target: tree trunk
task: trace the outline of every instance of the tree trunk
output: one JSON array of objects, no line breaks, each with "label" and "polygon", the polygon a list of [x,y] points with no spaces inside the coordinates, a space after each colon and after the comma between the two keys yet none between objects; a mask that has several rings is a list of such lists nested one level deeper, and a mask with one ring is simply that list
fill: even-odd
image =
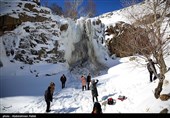
[{"label": "tree trunk", "polygon": [[162,55],[161,57],[160,55],[160,74],[163,74],[164,75],[167,71],[166,65],[164,60]]},{"label": "tree trunk", "polygon": [[163,53],[162,52],[158,53],[156,54],[158,55],[154,55],[156,59],[158,64],[160,67],[159,68],[160,72],[159,77],[157,73],[156,77],[159,78],[159,82],[157,88],[155,88],[155,92],[154,95],[156,99],[158,99],[162,90],[163,82],[165,78],[165,74],[167,71],[166,65],[163,57]]},{"label": "tree trunk", "polygon": [[163,81],[159,81],[157,88],[155,88],[155,92],[154,95],[156,99],[158,99],[162,90]]},{"label": "tree trunk", "polygon": [[[163,52],[161,49],[159,52],[154,55],[154,57],[155,57],[157,62],[159,66],[160,73],[158,77],[158,75],[156,75],[159,79],[163,79],[166,77],[164,76],[167,71],[166,65],[164,59],[162,51]],[[155,73],[154,72],[154,74],[155,74]]]}]

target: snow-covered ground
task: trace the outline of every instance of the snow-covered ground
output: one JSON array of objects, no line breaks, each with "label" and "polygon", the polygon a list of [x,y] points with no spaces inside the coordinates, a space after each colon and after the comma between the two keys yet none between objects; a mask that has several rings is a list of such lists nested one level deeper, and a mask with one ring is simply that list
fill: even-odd
[{"label": "snow-covered ground", "polygon": [[[16,64],[10,63],[6,58],[6,62],[3,68],[0,68],[1,76],[0,82],[1,84],[0,113],[45,113],[46,108],[46,104],[44,100],[44,92],[47,88],[50,82],[53,81],[56,85],[53,102],[51,103],[51,107],[52,113],[91,113],[93,106],[92,96],[90,90],[82,91],[81,88],[81,83],[80,79],[81,75],[77,76],[70,72],[61,64],[53,65],[42,63],[38,65],[24,65],[21,63]],[[140,64],[135,61],[129,61],[129,57],[118,60],[121,63],[113,67],[108,70],[108,73],[100,76],[93,77],[91,78],[100,80],[97,86],[99,95],[98,98],[101,104],[104,102],[103,98],[111,97],[116,100],[116,105],[102,105],[103,113],[159,113],[162,109],[167,108],[170,114],[170,101],[162,101],[154,97],[153,91],[157,87],[158,79],[151,83],[149,81],[149,74],[146,68],[145,62],[137,58],[143,65]],[[63,73],[67,76],[66,88],[61,89],[61,84],[59,78]],[[161,94],[165,93],[168,94],[170,89],[170,84],[166,82],[163,86],[163,90]],[[123,101],[118,100],[118,95],[123,95],[127,97],[127,99]],[[170,72],[166,72],[166,81],[170,81]],[[165,59],[168,67],[170,67],[170,56]],[[47,76],[44,74],[51,72],[51,76]],[[36,73],[40,73],[38,77],[36,77]],[[14,69],[15,67],[15,72],[9,71]],[[33,72],[28,73],[29,70],[32,70]],[[20,69],[21,65],[25,68]],[[56,72],[61,71],[58,73]],[[36,70],[36,72],[33,71]]]},{"label": "snow-covered ground", "polygon": [[[68,62],[63,63],[49,64],[44,61],[31,65],[25,64],[16,61],[13,63],[9,61],[14,57],[6,57],[5,48],[3,44],[5,40],[6,48],[18,48],[19,41],[23,36],[28,35],[23,28],[28,25],[36,29],[36,24],[40,26],[43,24],[26,22],[21,25],[11,32],[16,35],[5,35],[0,37],[0,60],[3,64],[3,67],[0,67],[0,113],[45,113],[46,105],[44,98],[44,92],[48,87],[50,82],[53,81],[56,85],[53,102],[51,104],[51,113],[91,113],[93,108],[93,104],[91,92],[90,90],[82,91],[80,78],[82,74],[87,75],[91,68],[95,68],[93,63],[83,67],[89,67],[87,68],[79,68],[75,66],[72,71],[68,70]],[[98,98],[102,106],[103,113],[158,113],[165,108],[167,108],[170,114],[170,100],[166,101],[161,101],[160,99],[156,99],[153,92],[158,84],[158,79],[151,83],[149,81],[149,74],[146,68],[146,62],[140,58],[136,57],[136,61],[130,61],[132,57],[120,58],[122,59],[117,58],[114,60],[110,59],[106,53],[107,51],[93,39],[94,37],[90,35],[91,43],[93,40],[93,45],[89,45],[95,49],[88,52],[91,57],[94,54],[89,52],[96,52],[94,57],[104,64],[111,66],[108,70],[102,70],[98,69],[98,72],[91,72],[92,78],[100,80],[97,86],[99,95]],[[48,41],[48,45],[38,45],[38,49],[41,46],[49,47],[49,50],[53,49],[53,41],[58,40],[60,45],[59,50],[63,50],[66,52],[65,57],[67,61],[75,60],[72,56],[74,49],[73,44],[78,42],[80,40],[81,34],[80,30],[83,25],[83,19],[77,20],[80,21],[76,24],[69,20],[48,14],[53,20],[58,22],[52,30],[58,31],[58,25],[68,23],[70,26],[67,31],[61,32],[61,36],[58,37],[53,35],[47,28],[39,30],[39,33],[43,32],[52,38]],[[121,10],[113,13],[112,17],[108,15],[101,17],[100,20],[106,25],[114,24],[118,21],[127,21],[121,14]],[[170,70],[165,75],[166,77],[161,94],[170,94]],[[16,7],[18,5],[14,4],[11,6],[16,9],[12,10],[4,6],[1,10],[1,15],[9,13],[13,13],[13,10],[20,12]],[[61,89],[61,85],[60,78],[63,73],[67,76],[66,88]],[[97,25],[95,27],[87,27],[88,34],[95,34],[95,31],[100,31],[101,27]],[[112,105],[105,105],[102,103],[110,97],[116,100],[116,104]],[[127,97],[127,99],[123,101],[118,100],[118,95],[123,95]],[[165,59],[168,69],[170,66],[170,55]],[[48,22],[43,25],[51,28]],[[98,34],[99,37],[95,39],[102,38],[102,34]],[[88,26],[93,26],[93,25],[85,23]],[[17,44],[13,46],[13,41]],[[97,73],[101,73],[97,77]],[[90,20],[92,21],[96,19],[95,18]],[[28,12],[29,15],[32,12]],[[7,0],[0,0],[5,1]],[[19,1],[21,0],[14,0]]]}]

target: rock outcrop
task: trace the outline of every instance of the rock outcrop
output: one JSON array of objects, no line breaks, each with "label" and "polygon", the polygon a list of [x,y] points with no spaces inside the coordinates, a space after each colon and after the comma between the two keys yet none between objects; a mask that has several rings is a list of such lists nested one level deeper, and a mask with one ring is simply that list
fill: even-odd
[{"label": "rock outcrop", "polygon": [[[50,17],[46,17],[52,12],[48,9],[44,9],[42,8],[34,2],[24,1],[19,1],[17,2],[13,2],[13,3],[16,7],[16,9],[13,9],[12,12],[5,13],[5,12],[0,14],[0,35],[1,35],[6,31],[11,31],[15,29],[18,26],[24,22],[28,22],[26,21],[33,22],[42,22],[46,20],[50,20]],[[9,2],[0,2],[1,6],[5,7],[4,8],[3,11],[10,9],[11,5],[11,3]]]},{"label": "rock outcrop", "polygon": [[146,44],[149,45],[148,40],[149,42],[147,35],[145,35],[145,33],[144,29],[138,27],[134,27],[134,26],[121,21],[115,24],[115,26],[110,25],[112,26],[106,28],[106,35],[113,37],[109,39],[107,39],[107,44],[108,48],[111,53],[111,55],[114,54],[116,54],[116,56],[121,57],[131,56],[138,53],[139,55],[140,53],[140,51],[135,48],[136,43],[138,43],[137,46],[140,46],[141,49],[145,49],[146,53],[149,53],[146,47]]}]

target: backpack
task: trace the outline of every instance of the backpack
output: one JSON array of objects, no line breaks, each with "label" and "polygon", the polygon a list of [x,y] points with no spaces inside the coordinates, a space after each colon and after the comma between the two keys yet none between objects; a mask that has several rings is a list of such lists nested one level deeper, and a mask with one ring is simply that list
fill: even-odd
[{"label": "backpack", "polygon": [[122,101],[126,99],[127,99],[127,97],[119,95],[118,99]]},{"label": "backpack", "polygon": [[114,102],[113,98],[108,98],[107,101],[109,105],[113,105],[114,103]]}]

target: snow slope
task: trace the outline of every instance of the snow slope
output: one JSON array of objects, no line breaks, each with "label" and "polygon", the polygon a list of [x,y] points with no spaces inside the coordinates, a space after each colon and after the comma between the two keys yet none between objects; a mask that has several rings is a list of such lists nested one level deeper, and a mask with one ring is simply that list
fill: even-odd
[{"label": "snow slope", "polygon": [[[7,63],[5,68],[1,69],[1,75],[3,75],[3,79],[1,78],[1,92],[0,105],[1,113],[44,113],[46,108],[46,104],[43,95],[45,90],[48,86],[51,81],[55,82],[56,86],[54,97],[53,101],[51,105],[52,113],[91,113],[93,106],[91,91],[85,90],[87,91],[81,91],[81,83],[80,79],[81,75],[77,76],[71,73],[66,69],[62,68],[62,65],[51,65],[43,64],[31,66],[32,69],[37,69],[41,76],[35,77],[33,73],[23,73],[30,68],[25,65],[23,70],[19,69],[19,65],[15,66],[10,63]],[[167,108],[170,114],[170,101],[162,101],[159,99],[155,99],[153,92],[153,90],[157,87],[158,79],[151,83],[149,81],[149,75],[146,68],[145,61],[143,61],[143,65],[137,65],[136,61],[129,61],[129,57],[118,60],[121,63],[109,69],[108,73],[100,76],[93,77],[91,78],[100,80],[97,86],[99,94],[98,98],[101,104],[103,103],[103,98],[111,97],[117,100],[115,105],[102,105],[103,113],[159,113],[162,109]],[[164,84],[161,94],[165,93],[168,94],[170,89],[170,83],[169,85],[170,77],[170,72],[166,72],[166,84]],[[67,80],[66,84],[66,88],[61,89],[61,84],[59,78],[63,73],[66,74]],[[14,67],[17,73],[15,76],[11,73],[6,74],[7,70],[12,69]],[[123,101],[117,99],[119,95],[124,95],[128,98]],[[45,72],[50,71],[54,74],[51,76],[44,76]],[[170,67],[170,55],[166,60],[167,67]],[[63,70],[58,73],[56,72],[59,68]]]}]

